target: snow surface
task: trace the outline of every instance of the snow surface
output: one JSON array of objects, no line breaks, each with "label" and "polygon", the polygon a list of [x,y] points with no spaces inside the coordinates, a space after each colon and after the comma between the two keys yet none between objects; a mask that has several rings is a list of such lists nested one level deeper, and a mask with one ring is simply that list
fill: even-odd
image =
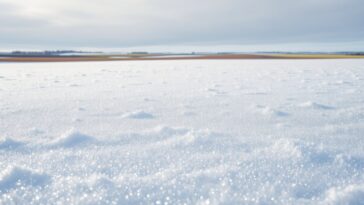
[{"label": "snow surface", "polygon": [[0,64],[0,204],[356,204],[364,204],[364,60],[279,60],[169,61],[48,63],[12,63]]}]

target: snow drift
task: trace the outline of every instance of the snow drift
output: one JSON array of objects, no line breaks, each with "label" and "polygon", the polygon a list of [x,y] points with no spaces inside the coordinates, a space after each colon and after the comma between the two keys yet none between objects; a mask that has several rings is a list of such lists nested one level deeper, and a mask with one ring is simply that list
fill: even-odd
[{"label": "snow drift", "polygon": [[50,180],[50,176],[46,175],[48,174],[40,173],[28,169],[15,166],[11,166],[4,170],[0,173],[0,193],[3,193],[15,188],[19,188],[23,186],[29,186],[40,187],[46,185]]}]

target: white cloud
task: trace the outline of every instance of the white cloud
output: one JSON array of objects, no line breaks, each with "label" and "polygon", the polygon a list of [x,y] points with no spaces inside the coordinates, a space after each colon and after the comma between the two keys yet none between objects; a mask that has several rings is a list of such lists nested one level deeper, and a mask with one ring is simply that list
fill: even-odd
[{"label": "white cloud", "polygon": [[98,1],[76,0],[0,0],[0,43],[10,45],[14,44],[42,45],[54,47],[61,46],[73,46],[112,47],[169,44],[186,44],[191,43],[214,44],[260,44],[283,43],[322,42],[363,41],[364,30],[361,25],[364,17],[364,2],[357,0],[323,0],[319,1],[313,0],[300,1],[282,0],[202,0],[198,1],[186,0],[182,1],[172,0],[110,0]]}]

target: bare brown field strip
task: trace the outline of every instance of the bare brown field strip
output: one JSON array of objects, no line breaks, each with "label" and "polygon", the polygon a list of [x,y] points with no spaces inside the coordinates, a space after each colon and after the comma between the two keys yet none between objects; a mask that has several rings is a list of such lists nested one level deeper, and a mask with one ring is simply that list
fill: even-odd
[{"label": "bare brown field strip", "polygon": [[162,56],[158,56],[156,59],[155,56],[143,56],[139,57],[122,55],[118,56],[113,55],[111,56],[79,56],[65,57],[61,56],[43,57],[6,57],[0,58],[0,62],[72,62],[95,61],[127,61],[156,60],[222,60],[237,59],[235,60],[244,59],[349,59],[364,58],[364,56],[358,55],[347,55],[325,54],[263,54],[265,55],[257,54],[227,54],[221,55],[215,54],[217,55],[188,56],[175,57]]}]

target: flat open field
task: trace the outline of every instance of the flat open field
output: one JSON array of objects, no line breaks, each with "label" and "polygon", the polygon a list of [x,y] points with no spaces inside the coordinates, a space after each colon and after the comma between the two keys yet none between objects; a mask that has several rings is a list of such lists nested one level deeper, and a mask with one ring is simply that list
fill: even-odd
[{"label": "flat open field", "polygon": [[224,60],[134,61],[46,63],[2,63],[0,69],[0,204],[231,204],[318,205],[362,204],[364,198],[364,59],[267,60]]},{"label": "flat open field", "polygon": [[65,56],[43,57],[1,57],[0,62],[65,62],[88,61],[126,61],[149,60],[214,60],[245,59],[347,59],[364,58],[364,55],[351,55],[317,54],[263,54],[227,54],[219,55],[191,55],[190,56],[182,55],[181,56],[175,55],[171,56],[165,55],[158,56],[154,55],[111,55],[79,56]]}]

